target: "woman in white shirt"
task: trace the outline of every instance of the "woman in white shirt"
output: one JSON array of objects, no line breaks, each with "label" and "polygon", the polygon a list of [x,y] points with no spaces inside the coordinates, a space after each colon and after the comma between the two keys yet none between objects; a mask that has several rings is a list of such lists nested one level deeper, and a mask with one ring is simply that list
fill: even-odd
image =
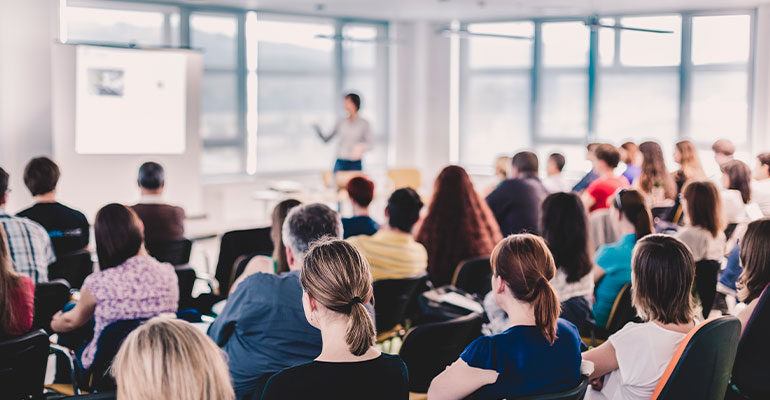
[{"label": "woman in white shirt", "polygon": [[343,104],[348,116],[337,121],[332,132],[325,136],[318,125],[314,125],[314,128],[321,139],[326,143],[338,136],[340,137],[337,148],[337,157],[334,168],[334,172],[345,171],[362,171],[362,159],[363,153],[367,151],[372,147],[373,141],[372,134],[369,122],[359,116],[359,112],[361,105],[361,100],[358,94],[353,93],[349,93],[345,96]]},{"label": "woman in white shirt", "polygon": [[692,303],[690,294],[694,279],[695,267],[692,254],[684,243],[670,236],[660,235],[650,235],[636,242],[632,264],[632,301],[639,315],[648,322],[640,323],[630,322],[602,345],[583,354],[583,359],[594,363],[595,369],[590,377],[592,386],[585,398],[591,400],[601,399],[644,400],[649,399],[679,345],[689,331],[694,328]]},{"label": "woman in white shirt", "polygon": [[721,165],[722,173],[723,185],[726,189],[721,193],[724,212],[727,224],[740,224],[748,222],[749,219],[746,210],[746,206],[751,200],[751,172],[748,166],[744,162],[737,160],[733,160]]}]

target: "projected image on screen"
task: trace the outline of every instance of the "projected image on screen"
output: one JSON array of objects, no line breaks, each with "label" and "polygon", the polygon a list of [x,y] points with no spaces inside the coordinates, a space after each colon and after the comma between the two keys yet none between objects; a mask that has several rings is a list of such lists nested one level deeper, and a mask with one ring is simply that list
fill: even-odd
[{"label": "projected image on screen", "polygon": [[77,50],[76,73],[76,152],[80,154],[180,154],[185,152],[186,128],[186,55],[180,52],[152,50],[124,49],[90,46],[79,46]]}]

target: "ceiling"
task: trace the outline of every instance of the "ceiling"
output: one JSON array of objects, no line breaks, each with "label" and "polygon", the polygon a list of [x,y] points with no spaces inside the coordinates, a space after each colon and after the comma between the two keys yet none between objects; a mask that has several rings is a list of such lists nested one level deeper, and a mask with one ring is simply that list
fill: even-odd
[{"label": "ceiling", "polygon": [[741,8],[754,7],[769,0],[176,0],[180,2],[201,5],[212,5],[254,9],[285,11],[301,13],[378,19],[401,20],[449,20],[453,19],[470,20],[520,17],[569,16],[579,15],[623,13]]}]

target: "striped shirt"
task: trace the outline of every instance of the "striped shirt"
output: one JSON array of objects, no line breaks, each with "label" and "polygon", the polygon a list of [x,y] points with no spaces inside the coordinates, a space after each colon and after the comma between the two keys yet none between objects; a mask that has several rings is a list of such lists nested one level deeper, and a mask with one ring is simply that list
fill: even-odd
[{"label": "striped shirt", "polygon": [[8,244],[11,256],[16,271],[31,278],[35,284],[48,282],[48,266],[56,260],[50,238],[45,228],[30,219],[8,215],[4,210],[0,208],[0,220],[8,238]]},{"label": "striped shirt", "polygon": [[427,253],[423,245],[415,241],[411,235],[387,230],[381,230],[371,236],[357,236],[346,239],[352,244],[364,255],[369,263],[372,276],[374,280],[387,279],[400,279],[414,277],[424,273],[427,267]]}]

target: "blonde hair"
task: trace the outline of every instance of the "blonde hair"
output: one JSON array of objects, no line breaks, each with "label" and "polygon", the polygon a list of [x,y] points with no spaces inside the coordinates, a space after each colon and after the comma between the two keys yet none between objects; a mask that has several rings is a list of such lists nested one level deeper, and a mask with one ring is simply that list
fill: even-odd
[{"label": "blonde hair", "polygon": [[340,240],[325,238],[314,243],[305,256],[300,278],[304,290],[312,298],[330,310],[348,316],[348,321],[345,339],[352,354],[358,356],[362,355],[375,344],[376,333],[374,324],[364,305],[373,295],[372,281],[369,266],[365,258],[350,243]]},{"label": "blonde hair", "polygon": [[118,385],[117,398],[121,400],[150,400],[154,399],[177,400],[230,400],[235,398],[227,364],[221,351],[210,339],[189,323],[179,320],[160,317],[156,317],[132,332],[122,345],[113,363],[112,372]]}]

